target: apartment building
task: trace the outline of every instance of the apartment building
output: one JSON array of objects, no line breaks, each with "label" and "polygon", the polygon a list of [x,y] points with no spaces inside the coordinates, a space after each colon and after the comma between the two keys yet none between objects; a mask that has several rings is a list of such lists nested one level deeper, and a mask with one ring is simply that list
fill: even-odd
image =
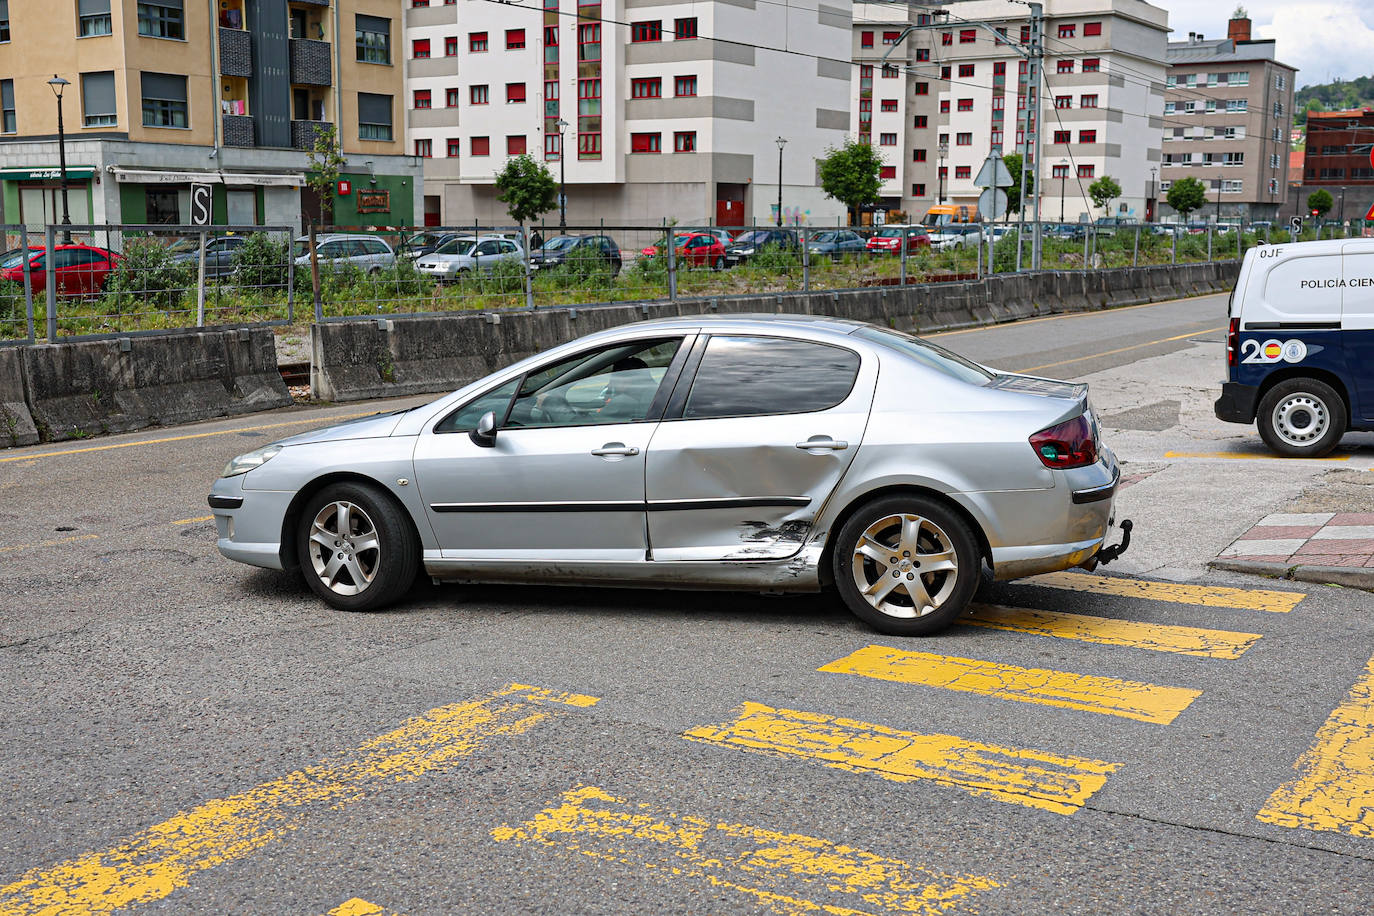
[{"label": "apartment building", "polygon": [[506,222],[510,219],[493,183],[509,156],[526,153],[545,163],[565,185],[568,223],[656,224],[669,217],[683,224],[777,222],[780,184],[783,222],[836,223],[844,206],[825,198],[816,183],[817,160],[844,140],[849,121],[851,16],[847,8],[810,0],[771,3],[719,0],[543,0],[542,4],[505,5],[484,0],[406,0],[407,144],[425,166],[424,216],[428,223]]},{"label": "apartment building", "polygon": [[56,88],[60,88],[69,186],[68,206],[72,223],[189,223],[191,185],[211,184],[213,222],[300,225],[304,214],[319,212],[319,202],[305,184],[309,150],[319,129],[336,125],[350,185],[334,196],[334,220],[340,224],[411,224],[420,202],[420,167],[404,144],[403,65],[400,56],[401,0],[53,0],[0,0],[0,198],[5,222],[39,226],[61,220]]},{"label": "apartment building", "polygon": [[1163,122],[1167,12],[1140,0],[1044,0],[1042,86],[1031,86],[1025,49],[1030,40],[1030,22],[1025,5],[997,0],[976,0],[939,8],[905,8],[883,3],[855,3],[854,50],[859,76],[852,130],[876,143],[886,157],[882,206],[918,219],[936,202],[975,205],[982,189],[974,184],[983,161],[994,148],[1003,154],[1021,153],[1027,140],[1038,171],[1042,218],[1075,221],[1103,215],[1092,206],[1087,189],[1098,177],[1111,176],[1123,187],[1122,197],[1112,203],[1112,214],[1145,219],[1151,166],[1159,167]]},{"label": "apartment building", "polygon": [[1163,215],[1173,215],[1164,198],[1173,182],[1190,175],[1207,185],[1209,204],[1200,215],[1213,219],[1276,219],[1289,199],[1286,177],[1296,69],[1277,60],[1275,40],[1252,40],[1249,18],[1233,18],[1225,39],[1207,39],[1201,34],[1189,34],[1186,41],[1168,43],[1169,70],[1165,109],[1164,155],[1160,175],[1159,211]]},{"label": "apartment building", "polygon": [[1374,113],[1368,109],[1307,113],[1306,151],[1301,163],[1290,206],[1282,215],[1303,215],[1307,213],[1307,197],[1318,189],[1324,189],[1332,195],[1335,205],[1325,218],[1342,220],[1363,218],[1374,203]]}]

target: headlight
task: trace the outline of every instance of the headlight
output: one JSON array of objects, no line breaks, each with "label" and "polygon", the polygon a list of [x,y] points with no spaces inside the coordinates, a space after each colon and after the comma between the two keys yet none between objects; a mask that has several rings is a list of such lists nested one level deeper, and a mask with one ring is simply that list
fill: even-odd
[{"label": "headlight", "polygon": [[230,477],[243,474],[260,466],[282,451],[283,446],[274,444],[239,456],[233,459],[227,464],[222,472],[221,477]]}]

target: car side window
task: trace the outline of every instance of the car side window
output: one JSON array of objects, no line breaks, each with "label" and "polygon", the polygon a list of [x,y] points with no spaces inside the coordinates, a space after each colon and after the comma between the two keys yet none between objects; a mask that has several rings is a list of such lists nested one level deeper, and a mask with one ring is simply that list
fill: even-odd
[{"label": "car side window", "polygon": [[646,419],[662,381],[681,344],[680,337],[617,344],[578,354],[527,375],[517,394],[505,427],[554,427],[636,422]]},{"label": "car side window", "polygon": [[382,255],[389,253],[385,243],[378,239],[369,239],[363,242],[369,253],[373,254]]},{"label": "car side window", "polygon": [[519,248],[512,242],[506,241],[500,243],[502,253],[508,254],[517,252]]},{"label": "car side window", "polygon": [[70,249],[59,249],[54,254],[54,268],[57,269],[69,268],[79,263],[74,250]]},{"label": "car side window", "polygon": [[474,430],[481,417],[488,412],[493,412],[500,423],[520,381],[519,377],[479,396],[448,415],[433,428],[436,433],[468,432]]},{"label": "car side window", "polygon": [[683,419],[700,419],[814,412],[829,409],[844,401],[852,390],[860,365],[860,356],[852,350],[830,345],[782,338],[717,336],[710,338],[683,410]]},{"label": "car side window", "polygon": [[483,256],[494,255],[497,251],[497,243],[493,241],[486,241],[479,244],[475,252],[476,255]]}]

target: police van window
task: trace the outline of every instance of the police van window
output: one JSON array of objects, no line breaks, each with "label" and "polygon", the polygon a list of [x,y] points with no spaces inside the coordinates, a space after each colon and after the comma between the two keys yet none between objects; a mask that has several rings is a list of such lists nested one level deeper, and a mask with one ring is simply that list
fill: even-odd
[{"label": "police van window", "polygon": [[1256,269],[1268,268],[1262,287],[1262,298],[1244,303],[1244,323],[1295,323],[1316,321],[1327,322],[1340,320],[1343,282],[1342,260],[1340,254],[1335,252],[1313,256],[1287,255],[1286,246],[1273,246],[1282,255],[1275,259],[1261,258],[1256,261]]},{"label": "police van window", "polygon": [[1374,328],[1374,248],[1364,241],[1345,246],[1343,258],[1343,274],[1347,284],[1342,290],[1342,318],[1347,330],[1361,330]]}]

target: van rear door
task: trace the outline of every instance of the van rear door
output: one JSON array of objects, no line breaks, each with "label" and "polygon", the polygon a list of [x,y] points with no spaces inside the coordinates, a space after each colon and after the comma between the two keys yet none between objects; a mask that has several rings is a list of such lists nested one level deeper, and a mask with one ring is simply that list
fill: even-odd
[{"label": "van rear door", "polygon": [[1360,240],[1344,245],[1342,255],[1343,264],[1342,311],[1341,324],[1347,364],[1350,368],[1350,383],[1352,399],[1352,416],[1374,421],[1374,240]]}]

